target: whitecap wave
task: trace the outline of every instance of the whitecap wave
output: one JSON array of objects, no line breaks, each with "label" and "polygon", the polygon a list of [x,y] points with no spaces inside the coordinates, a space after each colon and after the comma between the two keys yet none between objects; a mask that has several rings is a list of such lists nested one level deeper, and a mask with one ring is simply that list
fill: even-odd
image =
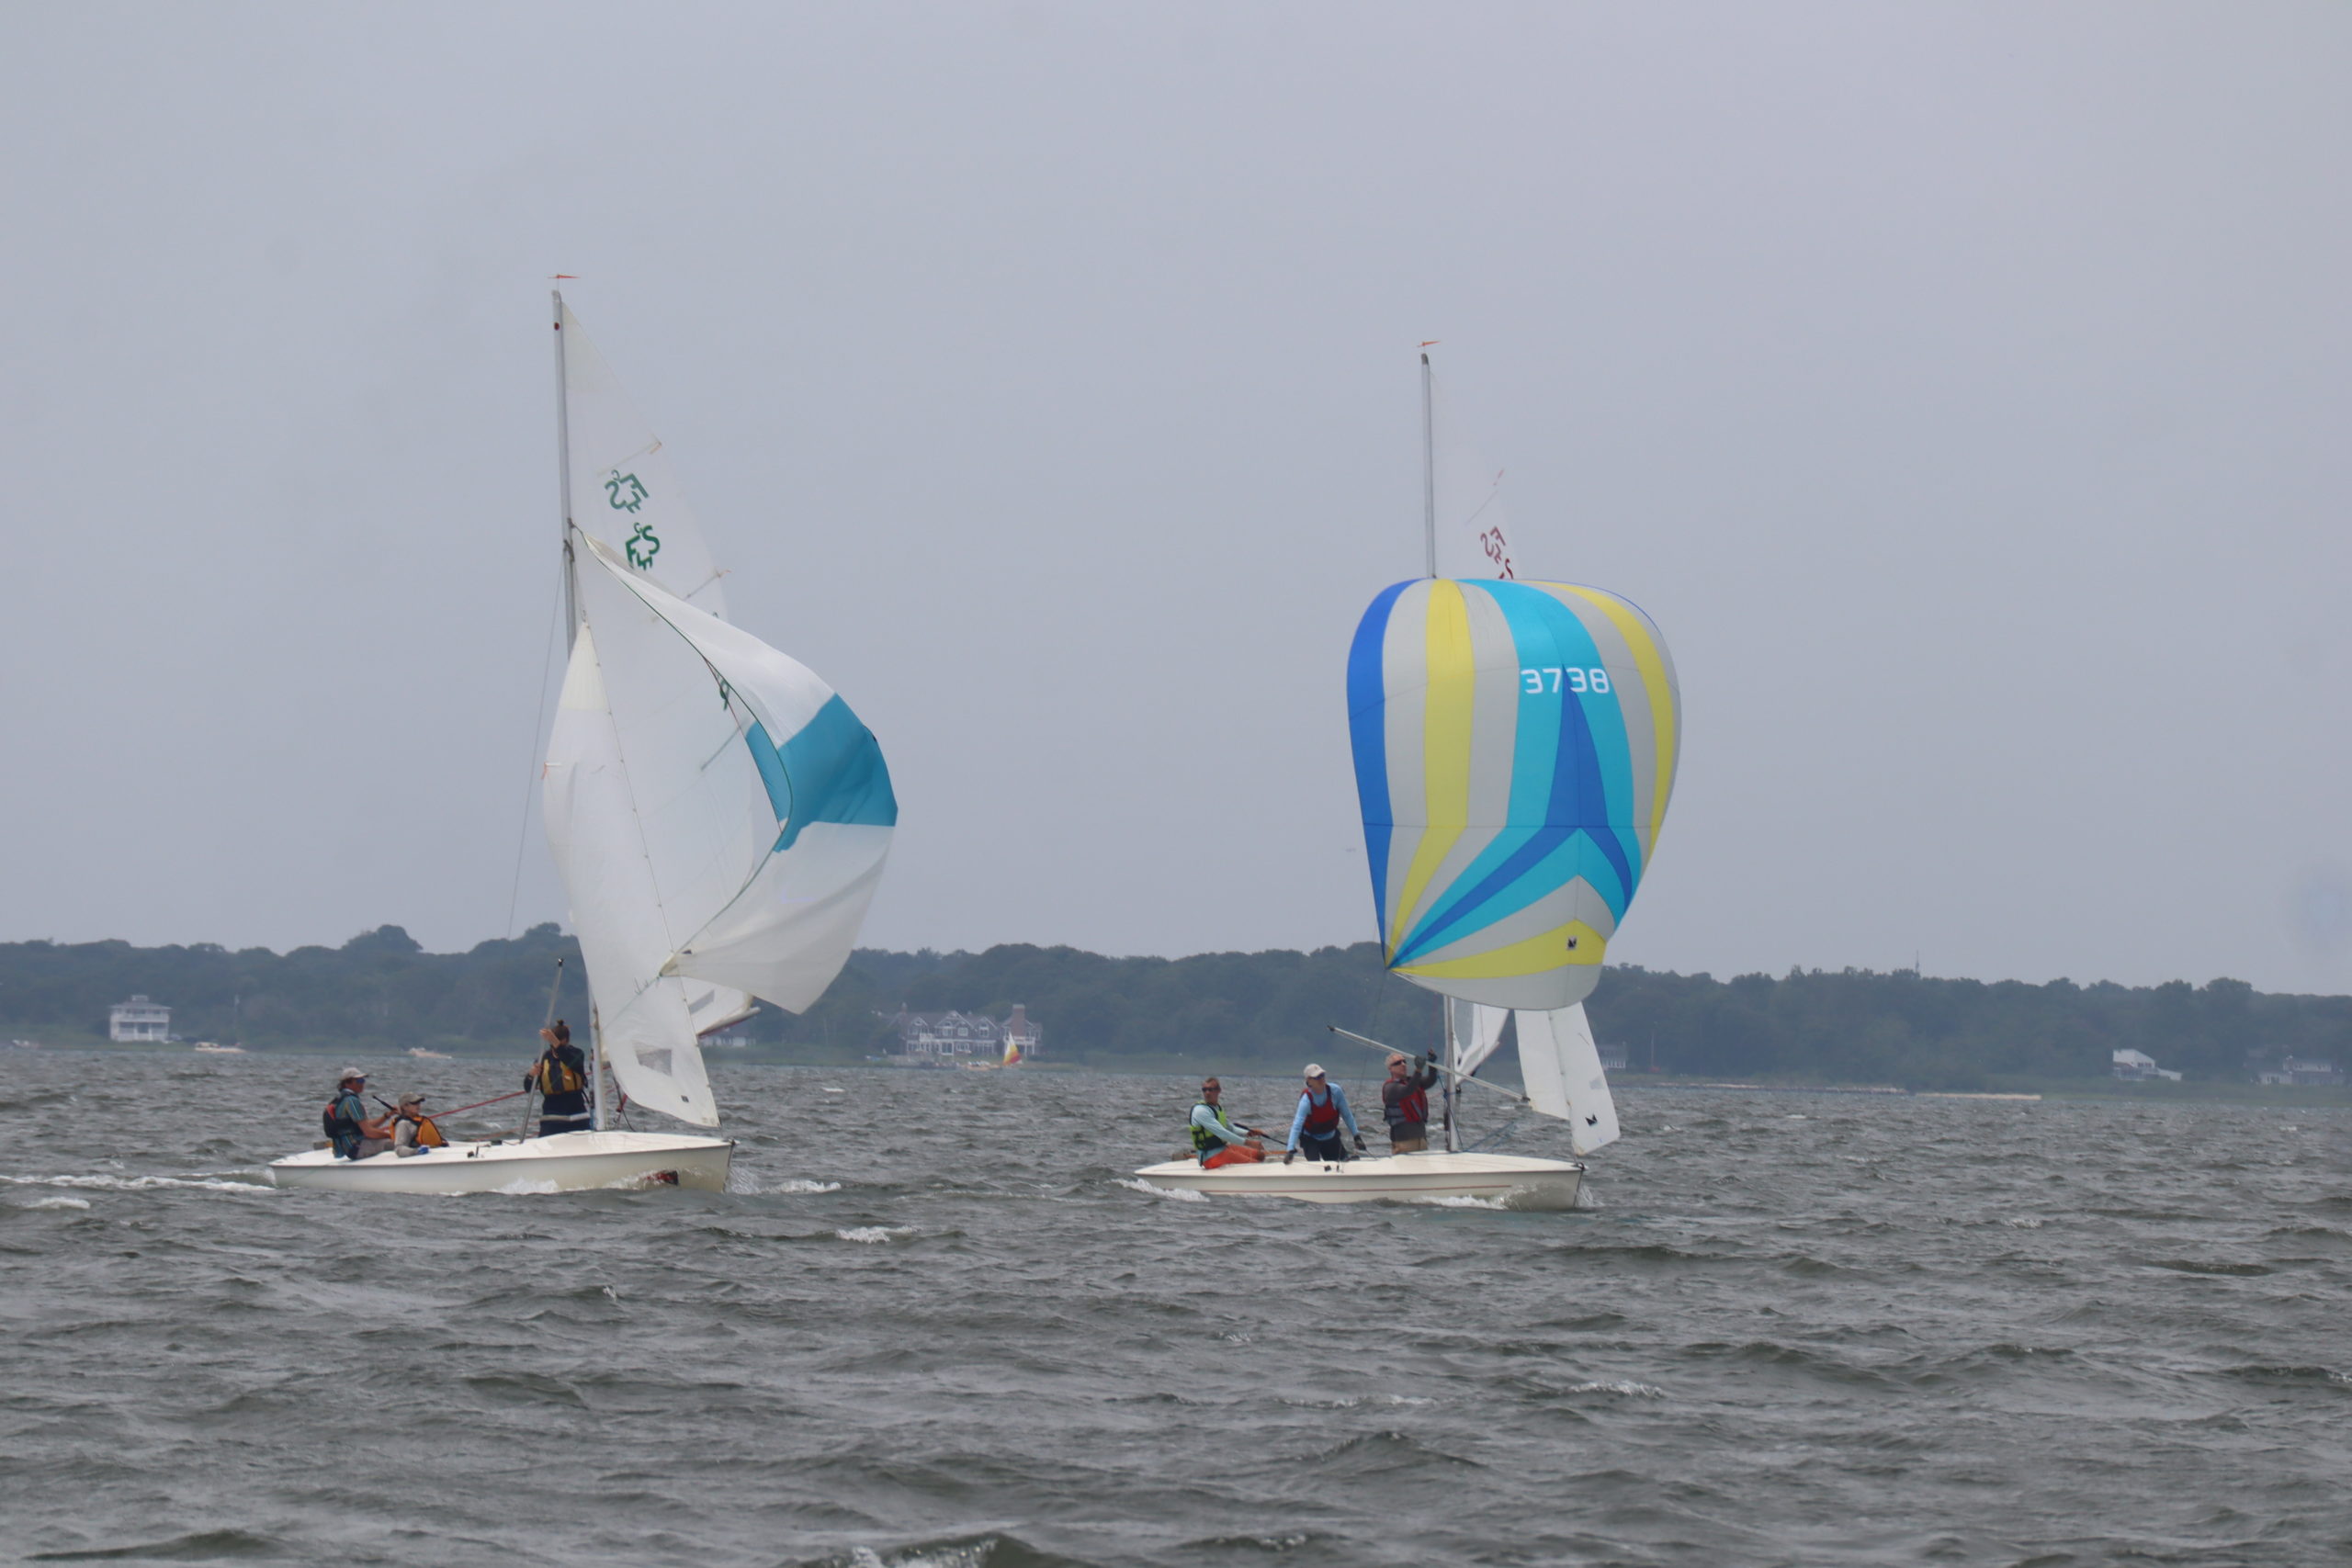
[{"label": "whitecap wave", "polygon": [[131,1191],[174,1189],[219,1190],[252,1194],[275,1192],[275,1189],[267,1183],[205,1178],[180,1178],[155,1176],[126,1177],[69,1174],[45,1177],[0,1176],[0,1181],[19,1185],[59,1187],[72,1189]]},{"label": "whitecap wave", "polygon": [[88,1199],[60,1195],[37,1198],[20,1206],[33,1210],[88,1210],[93,1206]]},{"label": "whitecap wave", "polygon": [[887,1243],[896,1238],[915,1234],[915,1226],[861,1226],[835,1230],[832,1234],[839,1239],[848,1242],[872,1245]]},{"label": "whitecap wave", "polygon": [[1566,1392],[1572,1393],[1607,1393],[1624,1397],[1653,1398],[1665,1398],[1665,1391],[1657,1386],[1628,1380],[1588,1382],[1573,1385]]},{"label": "whitecap wave", "polygon": [[1182,1201],[1206,1202],[1208,1199],[1204,1193],[1194,1190],[1182,1188],[1160,1188],[1139,1179],[1118,1179],[1115,1184],[1149,1196]]},{"label": "whitecap wave", "polygon": [[1396,1201],[1419,1205],[1485,1210],[1501,1212],[1508,1210],[1509,1205],[1505,1201],[1464,1194],[1450,1195],[1422,1195],[1404,1197]]},{"label": "whitecap wave", "polygon": [[553,1194],[562,1190],[552,1179],[539,1179],[519,1177],[511,1181],[490,1190],[497,1194],[516,1196]]},{"label": "whitecap wave", "polygon": [[853,1547],[845,1562],[845,1568],[983,1568],[994,1553],[995,1542],[991,1540],[979,1543],[917,1551],[887,1558],[864,1546]]}]

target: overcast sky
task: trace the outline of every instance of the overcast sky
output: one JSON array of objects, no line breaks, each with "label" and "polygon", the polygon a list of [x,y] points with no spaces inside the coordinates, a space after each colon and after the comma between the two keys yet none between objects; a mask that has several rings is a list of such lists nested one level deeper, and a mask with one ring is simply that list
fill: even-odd
[{"label": "overcast sky", "polygon": [[1657,859],[1611,958],[1714,973],[1857,964],[1987,977],[2245,978],[2268,988],[2352,990],[2347,480],[2352,479],[2352,6],[2113,5],[17,6],[0,67],[0,417],[8,434],[0,629],[0,938],[332,944],[388,920],[447,949],[563,914],[534,810],[558,542],[546,281],[552,273],[666,442],[729,579],[733,617],[824,673],[883,739],[903,818],[867,942],[948,948],[1020,940],[1157,954],[1350,942],[1373,934],[1341,700],[1345,647],[1370,595],[1420,569],[1417,342],[1435,338],[1455,418],[1505,476],[1522,571],[1608,586],[1644,605],[1671,640],[1687,705],[1684,761]]}]

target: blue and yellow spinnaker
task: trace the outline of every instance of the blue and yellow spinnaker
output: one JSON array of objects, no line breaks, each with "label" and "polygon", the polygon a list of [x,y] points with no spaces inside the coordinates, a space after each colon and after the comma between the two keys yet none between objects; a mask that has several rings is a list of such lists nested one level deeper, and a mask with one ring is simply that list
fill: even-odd
[{"label": "blue and yellow spinnaker", "polygon": [[1360,623],[1349,660],[1348,690],[1354,761],[1385,964],[1403,977],[1448,996],[1497,1007],[1547,1010],[1579,1003],[1596,986],[1608,942],[1624,916],[1653,852],[1671,788],[1679,749],[1679,701],[1672,663],[1657,627],[1633,604],[1598,589],[1546,581],[1419,579],[1390,586],[1376,597]]}]

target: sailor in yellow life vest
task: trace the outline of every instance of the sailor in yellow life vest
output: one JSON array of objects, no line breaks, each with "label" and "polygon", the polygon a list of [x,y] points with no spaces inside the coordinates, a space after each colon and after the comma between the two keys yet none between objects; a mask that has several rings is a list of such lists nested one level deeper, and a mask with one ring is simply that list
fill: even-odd
[{"label": "sailor in yellow life vest", "polygon": [[526,1076],[525,1086],[542,1095],[537,1132],[540,1136],[592,1128],[585,1056],[571,1041],[571,1032],[565,1021],[560,1019],[540,1032],[547,1047]]},{"label": "sailor in yellow life vest", "polygon": [[446,1145],[447,1141],[435,1123],[423,1110],[423,1096],[412,1093],[401,1097],[393,1120],[393,1153],[400,1157],[410,1157]]}]

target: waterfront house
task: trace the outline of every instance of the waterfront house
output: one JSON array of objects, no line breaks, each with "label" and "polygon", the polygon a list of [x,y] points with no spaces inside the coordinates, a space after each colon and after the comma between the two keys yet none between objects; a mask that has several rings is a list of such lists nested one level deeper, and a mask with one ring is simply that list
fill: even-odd
[{"label": "waterfront house", "polygon": [[134,994],[129,1000],[114,1005],[110,1010],[109,1038],[116,1043],[161,1042],[168,1040],[172,1008],[152,1001],[145,994]]}]

